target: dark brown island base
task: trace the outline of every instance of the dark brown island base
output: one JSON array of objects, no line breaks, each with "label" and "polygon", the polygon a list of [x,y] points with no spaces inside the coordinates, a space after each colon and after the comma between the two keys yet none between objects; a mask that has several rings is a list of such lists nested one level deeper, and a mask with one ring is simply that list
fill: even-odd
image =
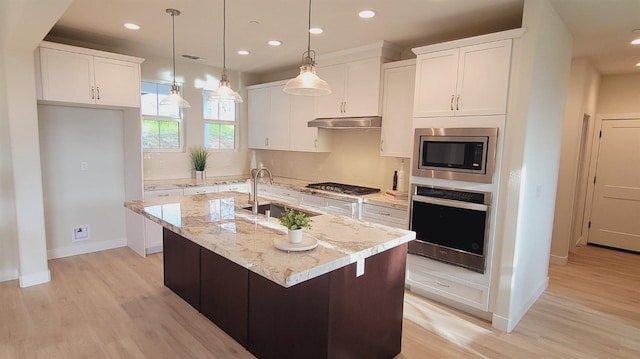
[{"label": "dark brown island base", "polygon": [[217,325],[254,355],[260,359],[313,358],[392,358],[401,352],[403,305],[407,244],[402,244],[366,258],[364,262],[364,274],[356,276],[357,264],[353,263],[286,288],[193,242],[164,227],[164,281],[168,287]]}]

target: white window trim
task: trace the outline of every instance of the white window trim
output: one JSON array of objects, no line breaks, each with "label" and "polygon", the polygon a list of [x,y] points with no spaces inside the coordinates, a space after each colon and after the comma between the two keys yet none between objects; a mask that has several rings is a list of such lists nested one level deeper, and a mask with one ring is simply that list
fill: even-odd
[{"label": "white window trim", "polygon": [[[238,115],[239,111],[239,107],[237,103],[234,103],[235,110],[234,113],[234,121],[229,121],[209,119],[204,118],[204,107],[203,110],[202,122],[203,134],[203,142],[204,140],[204,125],[208,123],[209,124],[213,124],[232,125],[235,127],[234,132],[234,149],[219,149],[207,148],[207,152],[218,153],[230,153],[239,152],[239,133],[240,125]],[[215,91],[210,89],[205,88],[203,91],[203,96],[204,98],[205,91],[210,92]],[[204,106],[204,100],[203,103]]]}]

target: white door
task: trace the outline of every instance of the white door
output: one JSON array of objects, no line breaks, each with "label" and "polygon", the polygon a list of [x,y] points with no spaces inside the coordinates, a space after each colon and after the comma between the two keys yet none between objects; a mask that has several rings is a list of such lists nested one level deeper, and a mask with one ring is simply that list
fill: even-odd
[{"label": "white door", "polygon": [[381,61],[379,57],[348,63],[346,73],[345,97],[344,112],[346,116],[380,116],[380,108],[379,103],[380,91]]},{"label": "white door", "polygon": [[267,148],[277,150],[289,150],[289,127],[291,108],[291,95],[287,94],[283,91],[284,85],[280,86],[272,87],[269,88],[269,102],[270,100],[268,121],[266,131],[268,135]]},{"label": "white door", "polygon": [[328,83],[331,89],[331,95],[315,96],[315,105],[316,117],[320,118],[331,117],[344,117],[343,110],[344,112],[345,85],[346,67],[345,63],[336,65],[318,68],[316,70],[317,75],[322,79]]},{"label": "white door", "polygon": [[384,72],[383,91],[383,119],[381,133],[380,156],[388,156],[410,158],[412,154],[413,146],[413,106],[415,75],[415,65],[390,68],[385,68]]},{"label": "white door", "polygon": [[458,67],[459,49],[452,49],[418,56],[417,62],[415,86],[414,117],[434,117],[453,116]]},{"label": "white door", "polygon": [[640,252],[640,120],[603,120],[597,164],[588,242],[618,248]]},{"label": "white door", "polygon": [[248,89],[248,148],[261,149],[267,148],[267,132],[268,120],[270,112],[269,105],[270,107],[269,88]]},{"label": "white door", "polygon": [[43,99],[46,100],[90,104],[95,104],[95,98],[93,56],[46,48],[40,48]]}]

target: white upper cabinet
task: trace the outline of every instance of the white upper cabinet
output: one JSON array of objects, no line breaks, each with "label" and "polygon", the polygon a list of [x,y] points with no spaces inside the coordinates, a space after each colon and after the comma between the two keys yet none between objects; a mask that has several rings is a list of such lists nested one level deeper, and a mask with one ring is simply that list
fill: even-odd
[{"label": "white upper cabinet", "polygon": [[413,146],[413,109],[416,62],[412,59],[384,64],[383,76],[382,115],[382,121],[380,151],[380,156],[386,156],[410,158],[412,154]]},{"label": "white upper cabinet", "polygon": [[321,129],[313,127],[308,127],[307,123],[315,118],[315,98],[311,96],[291,96],[291,112],[289,128],[290,128],[290,151],[313,152],[330,152],[330,139],[326,129]]},{"label": "white upper cabinet", "polygon": [[510,68],[512,40],[508,39],[434,52],[419,54],[417,60],[415,90],[414,117],[435,117],[485,115],[497,115],[506,113],[506,107]]},{"label": "white upper cabinet", "polygon": [[316,97],[316,117],[320,118],[325,117],[380,116],[379,100],[380,92],[380,78],[382,62],[380,56],[341,64],[318,68],[317,73],[319,77],[328,82],[333,92],[329,95]]},{"label": "white upper cabinet", "polygon": [[119,107],[140,107],[140,64],[143,60],[138,58],[47,42],[43,42],[40,47],[36,59],[39,71],[36,76],[38,81],[38,100]]},{"label": "white upper cabinet", "polygon": [[248,118],[249,134],[248,138],[249,148],[262,149],[285,150],[289,150],[289,123],[291,108],[291,103],[290,96],[283,92],[284,84],[255,88],[248,89]]}]

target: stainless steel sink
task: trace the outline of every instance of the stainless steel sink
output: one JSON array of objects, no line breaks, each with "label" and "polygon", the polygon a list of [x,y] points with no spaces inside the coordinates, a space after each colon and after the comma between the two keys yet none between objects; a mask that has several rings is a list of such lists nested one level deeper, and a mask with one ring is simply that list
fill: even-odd
[{"label": "stainless steel sink", "polygon": [[[258,205],[258,214],[264,214],[269,209],[271,217],[276,218],[280,218],[284,211],[284,205],[277,204],[273,203],[266,203]],[[294,209],[295,211],[304,213],[310,217],[319,215],[320,214],[304,210],[291,206],[285,206],[288,208]],[[241,208],[247,211],[252,211],[252,206],[248,205]]]}]

